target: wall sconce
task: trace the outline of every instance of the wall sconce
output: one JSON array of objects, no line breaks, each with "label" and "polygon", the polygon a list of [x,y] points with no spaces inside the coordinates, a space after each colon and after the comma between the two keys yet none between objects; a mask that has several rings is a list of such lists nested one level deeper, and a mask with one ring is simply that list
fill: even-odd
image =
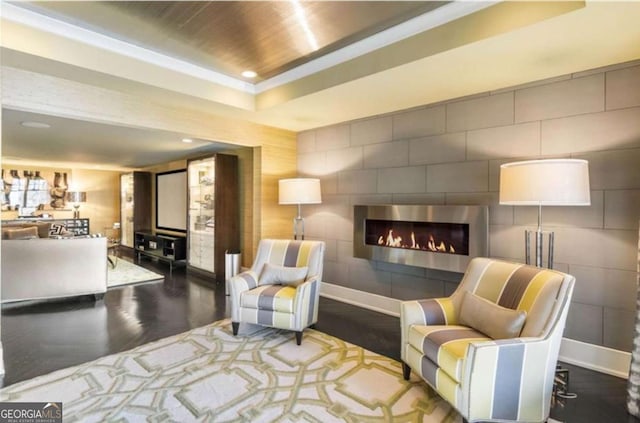
[{"label": "wall sconce", "polygon": [[[542,268],[542,256],[544,236],[548,235],[548,253],[547,268],[553,268],[554,232],[542,232],[541,225],[542,206],[585,206],[590,205],[590,193],[588,163],[586,160],[572,159],[547,159],[516,162],[501,165],[500,174],[500,205],[533,205],[538,206],[538,227],[535,233],[536,239],[535,265]],[[525,249],[526,263],[531,265],[530,251],[532,231],[526,230],[525,235]]]},{"label": "wall sconce", "polygon": [[284,205],[295,204],[298,206],[297,215],[294,219],[293,227],[294,231],[294,239],[298,239],[298,234],[300,234],[300,239],[304,240],[304,220],[301,216],[301,204],[318,204],[322,203],[321,196],[320,180],[313,178],[293,178],[291,179],[283,179],[279,181],[279,204]]},{"label": "wall sconce", "polygon": [[66,195],[67,201],[73,203],[74,211],[73,219],[80,219],[79,211],[80,203],[86,202],[86,192],[80,191],[68,191]]}]

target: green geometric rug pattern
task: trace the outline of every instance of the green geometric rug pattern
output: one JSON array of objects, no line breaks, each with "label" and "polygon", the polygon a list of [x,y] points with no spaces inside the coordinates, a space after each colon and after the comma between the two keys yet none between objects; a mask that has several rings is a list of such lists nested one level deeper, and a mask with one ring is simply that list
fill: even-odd
[{"label": "green geometric rug pattern", "polygon": [[63,402],[64,422],[88,421],[211,422],[432,422],[457,423],[463,421],[458,413],[413,374],[411,381],[403,381],[400,363],[315,330],[305,330],[301,346],[295,345],[293,332],[242,324],[237,338],[231,334],[230,321],[226,319],[215,323],[84,364],[61,370],[0,389],[0,401],[32,401]]}]

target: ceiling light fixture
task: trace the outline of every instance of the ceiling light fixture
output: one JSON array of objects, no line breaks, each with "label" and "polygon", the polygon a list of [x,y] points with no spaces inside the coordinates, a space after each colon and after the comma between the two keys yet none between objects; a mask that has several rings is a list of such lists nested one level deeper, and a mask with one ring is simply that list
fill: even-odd
[{"label": "ceiling light fixture", "polygon": [[25,121],[21,122],[21,125],[25,127],[36,128],[50,128],[51,126],[52,125],[43,122],[33,121]]},{"label": "ceiling light fixture", "polygon": [[182,141],[184,143],[192,143],[193,141],[193,139],[187,138],[183,138]]},{"label": "ceiling light fixture", "polygon": [[257,75],[256,71],[246,70],[242,72],[241,75],[246,78],[255,78]]},{"label": "ceiling light fixture", "polygon": [[302,27],[305,33],[307,40],[314,51],[319,49],[315,36],[309,27],[305,12],[301,5],[299,0],[289,0],[293,6],[299,23]]}]

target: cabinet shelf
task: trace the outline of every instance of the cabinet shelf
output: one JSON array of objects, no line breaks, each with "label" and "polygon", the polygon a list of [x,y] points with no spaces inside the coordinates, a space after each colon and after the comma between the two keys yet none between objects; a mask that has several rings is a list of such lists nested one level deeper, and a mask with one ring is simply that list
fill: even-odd
[{"label": "cabinet shelf", "polygon": [[120,222],[121,234],[121,245],[135,249],[135,233],[141,231],[149,230],[151,227],[151,173],[135,171],[131,173],[122,174],[120,178],[120,188],[121,218]]},{"label": "cabinet shelf", "polygon": [[[224,254],[227,249],[239,250],[239,204],[238,181],[238,157],[224,154],[216,154],[205,158],[190,160],[188,164],[189,208],[188,241],[187,262],[189,267],[215,275],[216,279],[220,281],[224,281]],[[209,222],[210,226],[204,227],[205,222]]]},{"label": "cabinet shelf", "polygon": [[157,258],[170,263],[170,273],[176,263],[184,263],[186,259],[186,239],[183,237],[179,237],[156,234],[149,232],[135,232],[135,248],[137,261],[140,262],[142,256]]}]

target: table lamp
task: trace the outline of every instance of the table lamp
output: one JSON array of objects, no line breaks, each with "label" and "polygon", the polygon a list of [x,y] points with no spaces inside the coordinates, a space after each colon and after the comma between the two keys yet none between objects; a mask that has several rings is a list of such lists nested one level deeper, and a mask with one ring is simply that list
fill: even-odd
[{"label": "table lamp", "polygon": [[66,195],[67,201],[73,203],[74,211],[73,219],[80,219],[79,211],[80,203],[86,202],[86,192],[78,191],[68,191]]}]

